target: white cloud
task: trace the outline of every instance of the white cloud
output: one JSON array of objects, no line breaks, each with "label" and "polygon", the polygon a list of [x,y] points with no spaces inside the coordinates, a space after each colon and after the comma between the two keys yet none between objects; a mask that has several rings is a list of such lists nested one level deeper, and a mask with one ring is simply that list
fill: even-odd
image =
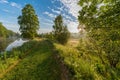
[{"label": "white cloud", "polygon": [[75,33],[79,32],[78,28],[77,28],[79,24],[78,22],[69,20],[68,19],[64,19],[65,26],[66,24],[67,26],[69,31],[73,33]]},{"label": "white cloud", "polygon": [[61,4],[62,2],[64,6],[68,9],[68,13],[69,13],[73,16],[77,18],[78,17],[78,13],[81,9],[82,8],[78,5],[78,1],[80,0],[60,0]]},{"label": "white cloud", "polygon": [[0,18],[0,22],[5,23],[9,23],[9,21],[1,19]]},{"label": "white cloud", "polygon": [[53,14],[48,12],[44,12],[43,14],[45,14],[52,18],[55,18],[57,16]]},{"label": "white cloud", "polygon": [[[9,5],[10,5],[17,8],[21,9],[21,5],[14,2],[10,2],[7,0],[0,0],[0,3],[9,3]],[[6,12],[7,12],[7,11],[6,10]]]},{"label": "white cloud", "polygon": [[14,7],[19,8],[21,9],[21,5],[14,2],[11,2],[10,5]]},{"label": "white cloud", "polygon": [[48,7],[53,13],[60,14],[61,12],[62,11],[58,9],[58,10],[53,9],[49,7]]},{"label": "white cloud", "polygon": [[52,12],[59,14],[62,12],[54,9],[50,9],[52,10]]},{"label": "white cloud", "polygon": [[3,23],[3,24],[6,28],[15,32],[19,32],[19,25],[14,23]]},{"label": "white cloud", "polygon": [[[80,0],[61,0],[59,1],[63,4],[63,8],[62,6],[63,10],[67,11],[68,14],[70,14],[76,18],[76,21],[72,21],[75,19],[72,19],[72,17],[68,15],[64,14],[62,15],[68,19],[66,19],[64,21],[68,27],[69,31],[72,32],[79,32],[77,28],[79,24],[79,22],[77,20],[79,13],[78,13],[81,9],[82,8],[78,5],[78,1]],[[60,7],[60,9],[61,9],[61,8]]]},{"label": "white cloud", "polygon": [[65,25],[67,25],[68,29],[70,32],[75,32],[73,33],[79,32],[78,27],[79,23],[77,19],[79,14],[78,12],[82,9],[81,8],[78,4],[79,0],[52,0],[55,1],[52,3],[56,3],[55,2],[56,1],[60,2],[61,7],[56,7],[56,9],[60,11],[63,17]]},{"label": "white cloud", "polygon": [[[0,23],[1,21],[3,25],[9,30],[11,30],[15,32],[19,32],[19,25],[17,23],[3,19],[0,18]],[[14,17],[13,16],[13,18],[14,18]]]},{"label": "white cloud", "polygon": [[40,22],[41,21],[49,23],[53,23],[53,21],[49,19],[44,18],[40,18]]},{"label": "white cloud", "polygon": [[15,13],[7,9],[3,9],[1,10],[7,13],[13,14]]},{"label": "white cloud", "polygon": [[47,26],[47,27],[51,27],[53,24],[54,23],[45,22],[40,23],[43,24]]},{"label": "white cloud", "polygon": [[55,9],[48,8],[54,13],[56,13],[56,11],[60,11],[62,16],[63,16],[64,22],[68,27],[68,28],[70,32],[78,32],[78,29],[77,28],[79,24],[78,20],[77,20],[79,13],[78,13],[81,9],[82,8],[78,5],[78,1],[80,0],[53,0],[52,3],[55,4],[55,1],[60,3],[60,7],[56,6]]},{"label": "white cloud", "polygon": [[55,0],[51,0],[52,3],[55,3]]},{"label": "white cloud", "polygon": [[[42,29],[42,33],[43,33],[43,31],[45,31],[46,34],[46,31],[50,32],[52,30],[53,22],[51,19],[46,19],[46,18],[40,18],[41,24],[40,24],[40,29]],[[43,30],[44,28],[45,30]],[[47,29],[47,30],[46,30]]]},{"label": "white cloud", "polygon": [[77,28],[79,23],[78,22],[74,22],[72,21],[66,26],[68,26],[68,30],[73,33],[79,32],[79,30]]},{"label": "white cloud", "polygon": [[10,3],[6,0],[0,0],[0,3]]},{"label": "white cloud", "polygon": [[65,6],[60,6],[62,7],[56,7],[58,10],[63,11],[64,7]]},{"label": "white cloud", "polygon": [[64,14],[62,14],[63,17],[70,20],[74,20],[71,18],[71,16]]},{"label": "white cloud", "polygon": [[6,9],[3,9],[3,11],[9,13],[10,11]]}]

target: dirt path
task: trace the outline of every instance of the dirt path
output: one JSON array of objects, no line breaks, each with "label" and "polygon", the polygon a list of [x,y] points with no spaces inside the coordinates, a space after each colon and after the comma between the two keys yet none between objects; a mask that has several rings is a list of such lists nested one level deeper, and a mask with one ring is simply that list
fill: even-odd
[{"label": "dirt path", "polygon": [[19,60],[14,63],[12,64],[14,65],[12,65],[6,70],[1,74],[0,73],[0,78],[2,78],[6,73],[10,71],[18,64],[20,60]]}]

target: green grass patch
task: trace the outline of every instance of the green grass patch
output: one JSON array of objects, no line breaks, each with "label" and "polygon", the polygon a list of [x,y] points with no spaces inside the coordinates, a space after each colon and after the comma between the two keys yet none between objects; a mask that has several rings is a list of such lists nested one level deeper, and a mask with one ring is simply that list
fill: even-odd
[{"label": "green grass patch", "polygon": [[[119,65],[120,67],[119,63],[117,67],[119,68],[111,68],[109,65],[106,64],[103,64],[100,58],[97,56],[90,53],[85,53],[84,50],[83,52],[81,48],[81,50],[77,50],[76,48],[71,46],[71,47],[67,45],[64,46],[59,44],[54,44],[59,53],[59,54],[63,61],[66,65],[68,67],[69,71],[71,74],[71,80],[120,80],[120,70]],[[83,47],[82,45],[81,47]]]},{"label": "green grass patch", "polygon": [[[11,71],[4,76],[5,77],[0,80],[61,80],[60,73],[61,75],[60,71],[60,67],[56,60],[53,57],[53,52],[54,48],[53,44],[49,41],[45,40],[46,41],[36,41],[31,43],[35,43],[34,44],[29,44],[29,43],[29,42],[25,44],[21,47],[21,50],[19,47],[20,52],[23,49],[24,56],[26,54],[26,57],[22,59],[20,63]],[[28,43],[29,45],[28,47],[30,46],[33,48],[31,49],[28,51],[29,50],[24,50],[24,45],[27,45]],[[24,53],[25,51],[26,53]]]}]

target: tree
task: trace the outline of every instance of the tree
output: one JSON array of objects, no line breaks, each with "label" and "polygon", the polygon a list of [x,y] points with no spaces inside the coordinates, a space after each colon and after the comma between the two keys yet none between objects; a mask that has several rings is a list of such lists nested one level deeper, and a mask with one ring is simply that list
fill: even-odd
[{"label": "tree", "polygon": [[18,17],[18,23],[20,26],[19,31],[20,29],[21,35],[23,38],[33,38],[37,35],[37,31],[39,28],[39,22],[38,17],[35,12],[34,7],[33,9],[32,5],[28,4],[22,9],[22,15]]},{"label": "tree", "polygon": [[62,44],[66,44],[70,36],[70,32],[68,31],[67,26],[66,27],[63,23],[63,20],[61,15],[59,15],[55,18],[53,27],[54,31],[53,30],[55,38],[58,42]]},{"label": "tree", "polygon": [[[94,45],[97,45],[98,49],[99,47],[100,52],[105,52],[106,54],[106,58],[108,59],[109,63],[111,66],[112,67],[117,67],[115,66],[119,63],[120,59],[119,57],[120,55],[120,48],[119,50],[120,44],[119,46],[120,42],[120,27],[119,29],[120,23],[119,24],[120,18],[120,1],[118,0],[80,0],[79,3],[79,4],[82,8],[82,9],[79,13],[78,19],[80,24],[85,26],[85,30],[86,30],[90,39],[91,37],[94,42]],[[103,6],[99,6],[99,5],[103,4],[104,4]],[[102,53],[101,54],[102,56]]]}]

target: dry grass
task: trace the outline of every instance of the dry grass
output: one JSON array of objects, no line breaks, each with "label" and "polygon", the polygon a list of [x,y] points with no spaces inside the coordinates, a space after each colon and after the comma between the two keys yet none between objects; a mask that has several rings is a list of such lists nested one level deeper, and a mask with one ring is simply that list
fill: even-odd
[{"label": "dry grass", "polygon": [[79,39],[70,39],[67,44],[68,46],[73,47],[77,47],[79,43]]}]

